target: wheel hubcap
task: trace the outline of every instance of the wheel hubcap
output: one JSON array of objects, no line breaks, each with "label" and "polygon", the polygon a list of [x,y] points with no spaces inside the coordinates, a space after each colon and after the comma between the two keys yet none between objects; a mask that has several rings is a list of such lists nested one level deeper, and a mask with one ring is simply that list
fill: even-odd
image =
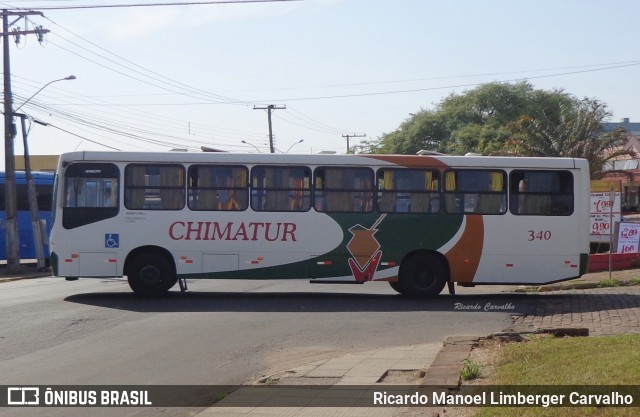
[{"label": "wheel hubcap", "polygon": [[160,269],[154,266],[149,265],[141,268],[139,276],[141,283],[145,285],[150,287],[158,285],[162,282],[162,275]]},{"label": "wheel hubcap", "polygon": [[426,268],[427,269],[422,269],[417,272],[415,278],[415,282],[417,287],[422,288],[426,288],[430,287],[433,283],[433,277],[430,269]]}]

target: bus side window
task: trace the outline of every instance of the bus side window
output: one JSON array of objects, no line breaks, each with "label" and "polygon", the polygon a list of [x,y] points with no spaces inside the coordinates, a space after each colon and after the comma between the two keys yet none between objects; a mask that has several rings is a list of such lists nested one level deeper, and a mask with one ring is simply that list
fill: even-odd
[{"label": "bus side window", "polygon": [[316,211],[322,212],[327,210],[326,204],[326,200],[324,194],[324,177],[320,175],[316,175],[314,182],[314,207]]},{"label": "bus side window", "polygon": [[574,210],[573,179],[572,173],[568,171],[516,170],[510,173],[510,210],[512,214],[519,215],[554,216],[570,216]]},{"label": "bus side window", "polygon": [[439,195],[438,191],[439,179],[439,174],[437,171],[421,169],[407,169],[385,168],[378,171],[377,177],[378,185],[378,211],[390,213],[435,213],[439,211]]},{"label": "bus side window", "polygon": [[160,210],[181,210],[185,204],[185,175],[183,165],[155,164],[130,164],[125,169],[125,206],[129,209]]},{"label": "bus side window", "polygon": [[256,166],[252,170],[252,192],[251,205],[253,210],[258,211],[281,211],[285,212],[298,211],[308,211],[311,207],[311,170],[307,167]]},{"label": "bus side window", "polygon": [[373,186],[374,175],[372,170],[368,168],[340,167],[324,167],[315,169],[315,191],[316,210],[331,212],[369,212],[373,210],[373,197],[374,193]]},{"label": "bus side window", "polygon": [[245,210],[248,206],[248,171],[246,167],[242,166],[220,166],[194,165],[189,168],[189,172],[188,203],[191,210],[237,211]]},{"label": "bus side window", "polygon": [[505,214],[507,209],[506,175],[504,171],[476,169],[465,169],[463,170],[450,170],[445,172],[445,208],[448,213],[475,214]]}]

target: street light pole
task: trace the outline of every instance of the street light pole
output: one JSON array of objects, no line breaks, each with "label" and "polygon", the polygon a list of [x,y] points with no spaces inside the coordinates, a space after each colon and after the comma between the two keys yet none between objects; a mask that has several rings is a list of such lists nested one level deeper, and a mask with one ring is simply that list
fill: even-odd
[{"label": "street light pole", "polygon": [[74,75],[70,75],[64,78],[53,80],[45,84],[38,90],[13,111],[15,113],[16,113],[26,104],[44,89],[51,84],[57,82],[67,80],[75,80],[77,77]]},{"label": "street light pole", "polygon": [[259,152],[257,153],[262,153],[259,148],[258,148],[254,145],[244,140],[242,140],[241,143],[251,146]]},{"label": "street light pole", "polygon": [[300,139],[300,140],[294,143],[289,147],[285,153],[287,153],[296,145],[300,143],[304,142],[304,139]]}]

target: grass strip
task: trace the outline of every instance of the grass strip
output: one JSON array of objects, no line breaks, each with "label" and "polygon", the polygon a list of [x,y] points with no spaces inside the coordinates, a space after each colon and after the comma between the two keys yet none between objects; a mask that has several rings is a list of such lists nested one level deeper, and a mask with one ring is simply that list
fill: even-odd
[{"label": "grass strip", "polygon": [[[640,380],[640,335],[626,335],[569,338],[535,337],[524,343],[511,343],[505,346],[498,360],[494,376],[487,383],[493,385],[637,385]],[[640,408],[600,407],[572,407],[552,408],[530,407],[488,407],[479,409],[475,417],[502,417],[557,416],[630,417],[639,415]]]}]

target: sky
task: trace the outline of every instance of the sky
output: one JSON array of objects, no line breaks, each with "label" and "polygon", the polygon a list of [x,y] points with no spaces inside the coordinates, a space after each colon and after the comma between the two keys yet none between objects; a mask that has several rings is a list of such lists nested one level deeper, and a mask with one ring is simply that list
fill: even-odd
[{"label": "sky", "polygon": [[[346,135],[366,135],[366,139],[376,139],[398,128],[412,113],[432,108],[449,94],[461,94],[486,82],[514,82],[526,80],[538,89],[562,89],[576,97],[594,97],[606,103],[614,121],[626,118],[640,122],[640,55],[638,51],[640,2],[629,0],[312,0],[253,3],[103,8],[70,8],[91,5],[159,4],[167,0],[52,0],[46,1],[0,0],[0,9],[28,8],[45,14],[18,20],[11,28],[32,29],[37,25],[49,30],[40,43],[35,35],[23,36],[17,46],[11,36],[10,55],[14,108],[47,125],[30,123],[29,148],[31,155],[57,154],[77,150],[167,151],[174,148],[197,152],[204,146],[235,152],[269,152],[267,112],[253,107],[277,106],[272,115],[276,152],[315,153],[322,151],[346,152]],[[23,154],[20,131],[15,144],[16,154]],[[363,137],[350,137],[350,145],[356,145]],[[77,79],[51,82],[71,75]],[[49,9],[58,5],[69,9]]]}]

